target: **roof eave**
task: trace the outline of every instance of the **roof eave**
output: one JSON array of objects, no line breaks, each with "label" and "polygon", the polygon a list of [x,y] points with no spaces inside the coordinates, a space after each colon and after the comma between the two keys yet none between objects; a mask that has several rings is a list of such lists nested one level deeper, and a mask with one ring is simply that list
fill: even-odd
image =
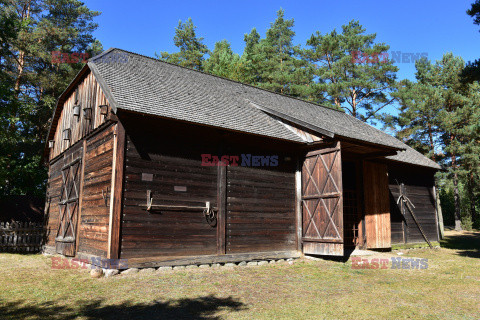
[{"label": "roof eave", "polygon": [[425,168],[437,171],[445,171],[446,169],[441,165],[437,164],[438,167],[435,167],[431,165],[424,165],[416,163],[408,162],[400,160],[393,159],[386,157],[385,156],[385,160],[388,162],[392,162],[404,165],[408,165],[413,166]]},{"label": "roof eave", "polygon": [[117,114],[118,105],[109,86],[106,83],[106,82],[102,76],[95,63],[89,60],[88,65],[88,66],[92,72],[95,77],[95,78],[107,99],[112,109],[113,113]]}]

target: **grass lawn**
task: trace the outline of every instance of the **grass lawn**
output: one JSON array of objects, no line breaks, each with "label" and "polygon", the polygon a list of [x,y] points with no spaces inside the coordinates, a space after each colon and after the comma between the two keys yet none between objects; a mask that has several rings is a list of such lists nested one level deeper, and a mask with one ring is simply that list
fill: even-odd
[{"label": "grass lawn", "polygon": [[302,258],[292,265],[286,263],[262,266],[200,269],[121,275],[109,278],[93,279],[86,270],[51,270],[51,257],[40,255],[0,254],[0,319],[224,319],[385,319],[480,319],[480,232],[467,232],[457,233],[450,231],[440,250],[420,249],[403,250],[403,255],[397,255],[398,251],[374,254],[377,258],[411,257],[428,259],[428,269],[405,270],[401,269],[390,269],[352,269],[351,260],[344,262],[328,260],[313,261]]}]

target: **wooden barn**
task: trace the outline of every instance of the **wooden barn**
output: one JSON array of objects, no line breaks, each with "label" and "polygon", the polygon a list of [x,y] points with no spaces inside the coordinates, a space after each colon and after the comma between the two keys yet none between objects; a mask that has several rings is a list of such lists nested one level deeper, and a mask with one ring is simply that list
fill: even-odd
[{"label": "wooden barn", "polygon": [[128,259],[128,267],[138,267],[298,257],[303,254],[342,256],[354,247],[388,249],[395,243],[411,243],[438,240],[438,235],[433,176],[439,166],[393,137],[342,112],[118,49],[110,49],[89,61],[60,97],[52,121],[45,153],[49,168],[46,210],[49,234],[45,250],[72,257],[91,258]]}]

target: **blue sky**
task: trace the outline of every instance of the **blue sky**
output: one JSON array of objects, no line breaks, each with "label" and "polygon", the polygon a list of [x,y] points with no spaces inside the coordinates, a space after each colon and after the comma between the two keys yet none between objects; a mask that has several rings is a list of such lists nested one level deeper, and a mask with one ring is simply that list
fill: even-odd
[{"label": "blue sky", "polygon": [[[473,19],[467,15],[466,11],[474,0],[436,1],[431,0],[363,1],[291,1],[249,1],[164,1],[86,0],[86,4],[90,9],[103,12],[96,20],[100,25],[95,35],[102,43],[105,49],[116,47],[150,56],[162,51],[175,52],[176,48],[173,44],[174,32],[179,20],[183,21],[191,17],[197,27],[197,34],[205,38],[205,42],[211,50],[216,42],[226,38],[231,44],[234,51],[241,54],[244,46],[243,35],[255,27],[263,37],[266,30],[276,17],[276,11],[280,8],[284,8],[286,17],[295,19],[295,43],[304,45],[306,40],[317,30],[323,33],[341,29],[342,25],[353,19],[359,20],[369,33],[377,33],[377,42],[385,42],[391,46],[390,51],[399,51],[403,53],[427,53],[430,60],[438,60],[445,52],[451,52],[467,61],[480,58],[480,27],[473,24]],[[414,79],[414,63],[397,63],[399,79]]]}]

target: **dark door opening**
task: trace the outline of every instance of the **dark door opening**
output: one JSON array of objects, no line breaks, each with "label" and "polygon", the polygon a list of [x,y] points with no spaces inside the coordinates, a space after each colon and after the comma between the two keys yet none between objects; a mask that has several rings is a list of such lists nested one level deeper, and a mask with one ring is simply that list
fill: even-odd
[{"label": "dark door opening", "polygon": [[344,227],[345,247],[350,248],[363,247],[364,243],[363,216],[362,188],[361,187],[362,183],[361,176],[361,164],[359,161],[347,160],[342,160],[342,172],[344,204]]}]

